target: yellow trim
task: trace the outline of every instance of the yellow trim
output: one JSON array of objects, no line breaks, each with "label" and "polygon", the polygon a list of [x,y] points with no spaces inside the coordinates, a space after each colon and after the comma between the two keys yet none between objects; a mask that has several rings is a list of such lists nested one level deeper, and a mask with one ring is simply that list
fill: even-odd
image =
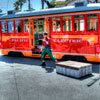
[{"label": "yellow trim", "polygon": [[45,18],[44,29],[45,32],[48,32],[47,27],[49,27],[49,18]]},{"label": "yellow trim", "polygon": [[[75,53],[75,56],[83,56],[88,60],[86,61],[93,62],[100,62],[100,60],[99,56],[95,56],[85,55],[76,55]],[[41,54],[32,54],[32,52],[21,52],[24,56],[29,57],[33,57],[40,58],[41,56]],[[61,58],[65,55],[74,55],[72,54],[59,54],[53,53],[53,57],[54,56],[58,59],[63,59]],[[5,55],[9,55],[7,54],[11,51],[7,50],[1,50],[1,53]],[[46,57],[47,58],[49,58],[48,54]],[[15,52],[17,52],[16,50]],[[14,51],[13,50],[13,52],[14,52]],[[18,50],[18,52],[19,52],[19,51]]]},{"label": "yellow trim", "polygon": [[29,36],[2,36],[2,41],[5,42],[10,39],[13,38],[17,38],[15,39],[19,38],[17,39],[22,38],[29,38]]},{"label": "yellow trim", "polygon": [[[34,33],[35,35],[34,30],[34,19],[29,19],[29,30],[30,42],[30,48],[35,48],[35,42]],[[31,39],[33,39],[33,44],[32,46]],[[31,30],[31,28],[32,28],[32,29]],[[32,34],[34,35],[31,35]]]},{"label": "yellow trim", "polygon": [[53,35],[52,38],[83,38],[81,39],[86,40],[92,43],[93,42],[94,43],[98,42],[98,37],[95,35]]}]

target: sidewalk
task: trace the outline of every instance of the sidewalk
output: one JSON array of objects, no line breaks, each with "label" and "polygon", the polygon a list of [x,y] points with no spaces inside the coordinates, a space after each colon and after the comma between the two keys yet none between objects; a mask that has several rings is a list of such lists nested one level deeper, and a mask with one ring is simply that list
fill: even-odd
[{"label": "sidewalk", "polygon": [[[98,80],[95,84],[90,87],[87,87],[87,83],[93,78],[96,76],[92,76],[95,75],[97,75],[97,70],[95,70],[93,74],[84,78],[79,79],[76,79],[57,74],[56,73],[54,66],[54,63],[51,61],[47,60],[47,65],[49,65],[45,68],[43,68],[39,66],[41,63],[40,59],[28,58],[20,58],[4,56],[0,56],[0,100],[99,100],[100,98],[100,85],[99,87],[100,80]],[[98,69],[98,66],[95,66],[97,67],[92,69]]]}]

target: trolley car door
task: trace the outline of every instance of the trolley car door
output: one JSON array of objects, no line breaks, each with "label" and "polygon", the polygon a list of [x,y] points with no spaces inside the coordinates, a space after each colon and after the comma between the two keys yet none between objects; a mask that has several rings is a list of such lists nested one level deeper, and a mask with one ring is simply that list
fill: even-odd
[{"label": "trolley car door", "polygon": [[[49,18],[42,18],[38,19],[33,19],[35,20],[31,22],[33,22],[32,26],[30,24],[30,36],[31,43],[32,53],[35,54],[40,54],[41,52],[42,43],[43,35],[44,32],[48,32],[49,34]],[[34,28],[31,29],[31,27],[32,27]],[[34,31],[31,30],[33,29]],[[31,33],[33,32],[33,34]],[[33,41],[33,42],[32,43],[32,41]]]},{"label": "trolley car door", "polygon": [[33,19],[29,19],[29,30],[30,42],[30,48],[33,48],[31,49],[35,48],[35,44],[34,35],[34,20]]}]

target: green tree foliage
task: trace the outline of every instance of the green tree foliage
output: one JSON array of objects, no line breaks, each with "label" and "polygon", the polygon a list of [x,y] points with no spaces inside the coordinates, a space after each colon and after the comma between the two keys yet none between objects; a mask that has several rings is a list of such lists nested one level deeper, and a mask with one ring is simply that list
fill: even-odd
[{"label": "green tree foliage", "polygon": [[18,0],[19,2],[20,9],[22,10],[22,7],[25,2],[26,4],[26,0]]},{"label": "green tree foliage", "polygon": [[67,5],[67,1],[63,1],[65,2],[60,2],[56,3],[56,6],[66,5],[65,6]]},{"label": "green tree foliage", "polygon": [[50,5],[55,7],[56,5],[56,0],[52,0],[50,3]]},{"label": "green tree foliage", "polygon": [[14,4],[14,8],[15,10],[19,10],[19,2],[17,0]]},{"label": "green tree foliage", "polygon": [[2,10],[0,8],[0,13],[2,13]]},{"label": "green tree foliage", "polygon": [[22,10],[22,6],[23,6],[25,2],[26,4],[26,0],[19,0],[14,3],[14,9],[16,10],[20,10],[18,9]]},{"label": "green tree foliage", "polygon": [[[55,1],[57,0],[52,0],[50,3],[53,7],[58,6],[65,5],[66,7],[67,3],[68,0],[63,1],[59,2]],[[60,1],[61,0],[59,0],[59,1]]]}]

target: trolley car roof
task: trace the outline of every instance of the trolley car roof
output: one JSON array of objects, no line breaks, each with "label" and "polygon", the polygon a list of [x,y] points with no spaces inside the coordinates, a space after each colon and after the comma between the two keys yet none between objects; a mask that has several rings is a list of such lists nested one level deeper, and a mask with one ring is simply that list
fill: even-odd
[{"label": "trolley car roof", "polygon": [[76,12],[91,11],[95,11],[100,10],[100,3],[98,4],[89,4],[86,6],[80,7],[68,6],[68,7],[54,8],[48,9],[36,11],[29,11],[19,12],[12,14],[6,14],[0,17],[0,19],[7,19],[16,18],[29,17],[34,16],[49,15],[56,14],[69,13]]}]

